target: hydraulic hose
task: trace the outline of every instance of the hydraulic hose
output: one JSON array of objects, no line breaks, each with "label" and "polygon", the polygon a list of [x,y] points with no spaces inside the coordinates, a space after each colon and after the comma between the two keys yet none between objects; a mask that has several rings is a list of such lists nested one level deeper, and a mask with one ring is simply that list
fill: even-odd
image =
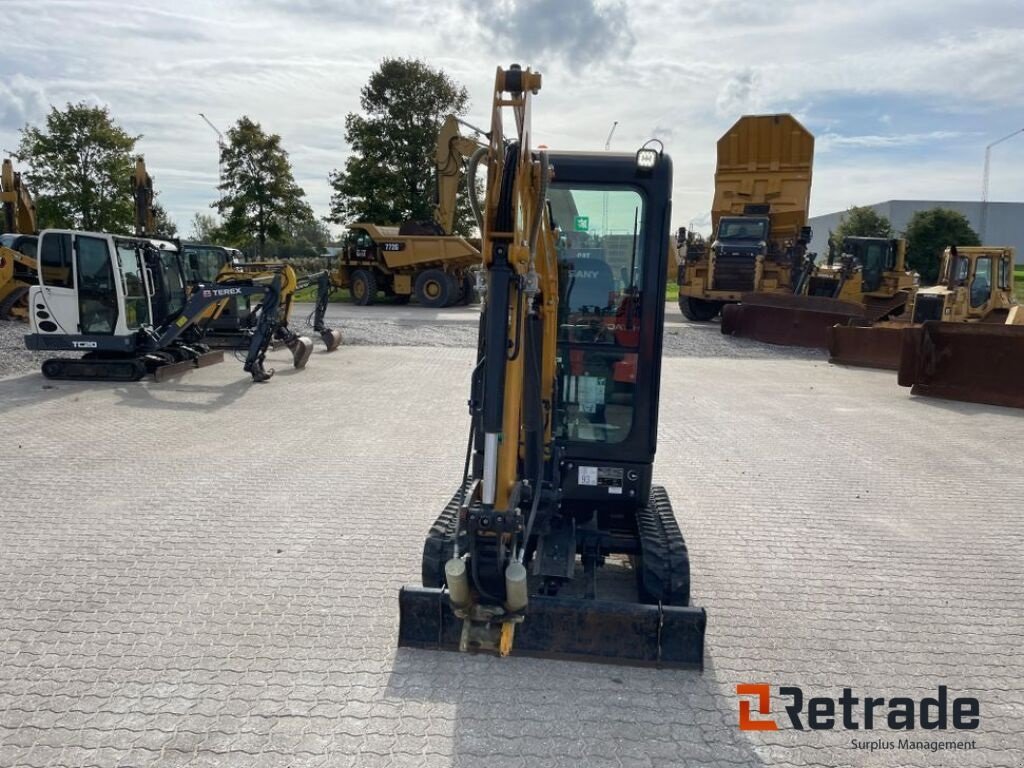
[{"label": "hydraulic hose", "polygon": [[489,151],[489,147],[478,147],[470,157],[468,162],[467,175],[468,194],[470,206],[472,212],[479,231],[483,236],[483,216],[478,194],[476,183],[476,173],[480,161]]}]

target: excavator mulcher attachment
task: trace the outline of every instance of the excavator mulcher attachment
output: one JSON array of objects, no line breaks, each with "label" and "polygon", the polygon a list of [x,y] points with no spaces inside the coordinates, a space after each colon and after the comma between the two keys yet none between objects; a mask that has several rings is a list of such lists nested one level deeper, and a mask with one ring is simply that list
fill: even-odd
[{"label": "excavator mulcher attachment", "polygon": [[828,347],[831,363],[891,370],[899,370],[902,341],[902,332],[911,327],[906,323],[881,322],[874,325],[852,324],[838,324],[830,328]]},{"label": "excavator mulcher attachment", "polygon": [[751,339],[771,344],[825,349],[829,348],[829,335],[833,326],[864,319],[864,309],[858,305],[823,297],[783,294],[749,293],[742,296],[741,304],[727,304],[722,311],[721,330],[722,334]]},{"label": "excavator mulcher attachment", "polygon": [[1024,408],[1024,326],[987,323],[960,323],[929,321],[920,326],[902,331],[902,351],[897,379],[901,386],[910,387],[912,394],[1017,408]]},{"label": "excavator mulcher attachment", "polygon": [[[690,669],[703,669],[706,614],[703,608],[625,603],[578,598],[531,595],[526,617],[517,625],[511,655],[636,666]],[[447,588],[403,587],[399,594],[400,612],[399,646],[429,650],[472,651],[462,640],[463,621],[452,611]]]}]

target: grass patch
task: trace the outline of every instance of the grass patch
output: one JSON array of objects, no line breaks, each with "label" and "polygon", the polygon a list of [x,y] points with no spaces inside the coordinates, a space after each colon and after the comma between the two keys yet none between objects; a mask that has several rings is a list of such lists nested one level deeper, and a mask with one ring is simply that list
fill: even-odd
[{"label": "grass patch", "polygon": [[666,293],[666,302],[674,302],[678,301],[678,292],[679,294],[678,284],[673,280],[667,284]]}]

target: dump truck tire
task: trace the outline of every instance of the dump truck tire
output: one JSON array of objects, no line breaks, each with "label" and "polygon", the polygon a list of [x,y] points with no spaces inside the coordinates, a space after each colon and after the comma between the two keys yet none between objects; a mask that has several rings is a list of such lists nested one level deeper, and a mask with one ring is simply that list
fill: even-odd
[{"label": "dump truck tire", "polygon": [[688,606],[690,598],[690,573],[688,553],[682,533],[675,518],[667,492],[661,486],[652,486],[648,505],[638,510],[637,523],[641,552],[637,564],[637,576],[641,601],[674,606]]},{"label": "dump truck tire", "polygon": [[373,304],[376,297],[377,289],[376,276],[370,271],[360,269],[353,271],[350,280],[350,291],[354,303],[360,306],[367,306]]},{"label": "dump truck tire", "polygon": [[427,269],[417,277],[415,284],[415,294],[418,302],[422,305],[429,308],[443,308],[449,305],[458,294],[454,284],[446,273],[439,269]]},{"label": "dump truck tire", "polygon": [[706,322],[715,318],[722,309],[722,302],[709,301],[686,296],[679,298],[679,304],[682,314],[689,320],[699,322]]},{"label": "dump truck tire", "polygon": [[472,277],[467,276],[462,279],[462,286],[459,303],[464,306],[475,305],[480,303],[480,298],[475,286],[475,282]]}]

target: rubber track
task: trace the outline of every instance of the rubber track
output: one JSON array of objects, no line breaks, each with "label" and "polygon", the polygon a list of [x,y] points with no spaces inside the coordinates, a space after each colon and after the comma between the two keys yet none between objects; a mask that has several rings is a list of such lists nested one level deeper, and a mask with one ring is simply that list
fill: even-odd
[{"label": "rubber track", "polygon": [[[445,586],[444,565],[452,556],[454,548],[454,535],[462,492],[457,491],[431,527],[425,541],[422,562],[422,583],[424,587],[440,588]],[[466,537],[464,531],[460,537],[464,541]]]},{"label": "rubber track", "polygon": [[652,486],[649,505],[638,509],[637,520],[642,554],[640,560],[640,580],[641,597],[652,602],[660,602],[666,605],[689,606],[690,580],[688,551],[681,531],[675,518],[667,492],[660,486]]}]

